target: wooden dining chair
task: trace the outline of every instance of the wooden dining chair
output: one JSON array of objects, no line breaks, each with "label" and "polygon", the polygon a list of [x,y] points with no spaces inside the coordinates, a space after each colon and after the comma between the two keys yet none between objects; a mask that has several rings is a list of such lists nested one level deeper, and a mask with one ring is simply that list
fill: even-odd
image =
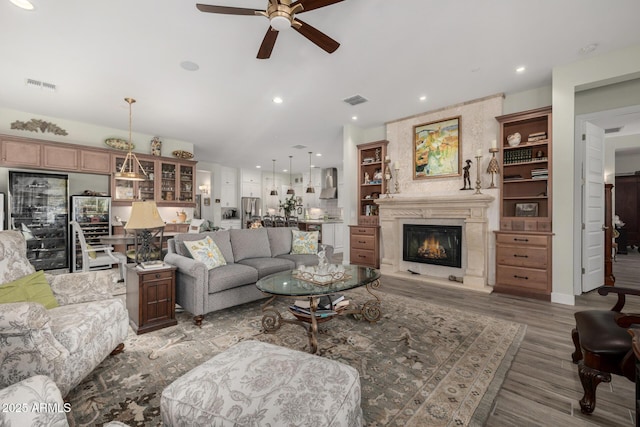
[{"label": "wooden dining chair", "polygon": [[276,227],[285,227],[286,225],[286,221],[284,217],[282,216],[274,216],[274,220],[273,220],[275,228]]}]

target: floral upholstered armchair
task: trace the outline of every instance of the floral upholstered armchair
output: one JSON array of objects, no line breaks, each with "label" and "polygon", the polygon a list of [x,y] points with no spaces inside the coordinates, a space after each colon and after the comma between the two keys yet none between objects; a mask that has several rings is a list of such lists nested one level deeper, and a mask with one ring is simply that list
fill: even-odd
[{"label": "floral upholstered armchair", "polygon": [[[128,315],[123,301],[111,296],[111,272],[101,271],[54,275],[46,275],[36,271],[26,258],[26,241],[19,231],[0,231],[0,297],[4,301],[21,301],[0,303],[0,389],[36,375],[46,375],[54,381],[64,396],[76,386],[112,352],[122,350],[128,331]],[[46,304],[48,308],[40,302],[32,302],[35,287],[54,295]],[[23,291],[28,297],[25,301],[8,294]]]}]

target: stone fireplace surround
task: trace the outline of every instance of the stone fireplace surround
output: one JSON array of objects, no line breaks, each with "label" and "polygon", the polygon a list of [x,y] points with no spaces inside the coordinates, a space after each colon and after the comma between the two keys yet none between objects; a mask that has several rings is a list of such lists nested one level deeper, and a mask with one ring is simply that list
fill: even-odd
[{"label": "stone fireplace surround", "polygon": [[[488,285],[489,232],[487,211],[495,197],[484,194],[467,194],[460,196],[398,197],[382,197],[375,202],[379,205],[379,216],[381,228],[381,272],[385,275],[444,285],[455,286],[478,291],[491,292],[492,288]],[[462,225],[462,268],[443,267],[402,261],[402,225],[406,224],[416,224]],[[448,275],[462,276],[463,283],[448,280]],[[409,273],[407,269],[420,272],[419,276]]]}]

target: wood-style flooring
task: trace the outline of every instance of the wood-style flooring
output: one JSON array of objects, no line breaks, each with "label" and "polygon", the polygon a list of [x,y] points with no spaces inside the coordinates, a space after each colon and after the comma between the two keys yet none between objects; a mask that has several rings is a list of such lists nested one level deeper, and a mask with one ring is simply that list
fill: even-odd
[{"label": "wood-style flooring", "polygon": [[[588,416],[581,413],[578,401],[582,396],[582,388],[578,375],[577,366],[572,363],[571,354],[574,350],[571,333],[575,323],[573,312],[589,309],[610,309],[615,303],[615,296],[602,297],[594,291],[577,297],[575,307],[495,293],[489,294],[435,285],[426,285],[422,283],[383,276],[381,290],[392,293],[468,311],[527,324],[526,335],[507,375],[486,426],[635,426],[635,384],[623,377],[614,376],[609,384],[603,383],[598,387],[596,408],[593,414]],[[640,298],[628,298],[624,311],[640,313]],[[613,271],[623,282],[624,262],[620,254]],[[629,276],[629,281],[639,281]]]},{"label": "wood-style flooring", "polygon": [[613,273],[616,279],[615,281],[615,285],[620,286],[636,288],[640,289],[640,253],[637,248],[627,247],[627,254],[617,254],[613,263]]}]

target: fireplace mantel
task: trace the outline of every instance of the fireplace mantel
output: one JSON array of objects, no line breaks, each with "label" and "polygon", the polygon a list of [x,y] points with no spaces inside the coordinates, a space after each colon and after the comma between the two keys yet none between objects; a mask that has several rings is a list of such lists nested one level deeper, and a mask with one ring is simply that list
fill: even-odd
[{"label": "fireplace mantel", "polygon": [[[490,292],[492,288],[488,286],[488,267],[489,237],[487,212],[495,197],[484,194],[466,194],[459,196],[400,197],[397,195],[387,198],[383,196],[375,202],[379,205],[379,216],[381,228],[382,258],[380,271],[384,274],[399,277],[405,277],[426,282],[458,286],[468,289]],[[444,277],[425,275],[412,275],[401,268],[402,260],[402,224],[413,221],[429,221],[433,219],[455,220],[463,222],[463,268],[459,269],[463,278],[463,283],[453,282]]]}]

